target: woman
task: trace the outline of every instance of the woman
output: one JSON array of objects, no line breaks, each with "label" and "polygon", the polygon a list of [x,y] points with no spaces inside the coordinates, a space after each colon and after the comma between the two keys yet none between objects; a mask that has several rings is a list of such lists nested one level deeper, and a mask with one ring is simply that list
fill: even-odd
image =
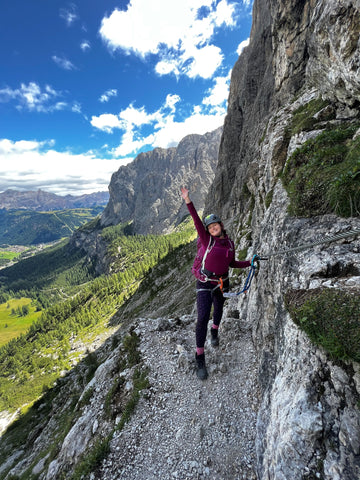
[{"label": "woman", "polygon": [[239,268],[251,267],[251,261],[236,261],[234,243],[227,235],[220,218],[213,214],[206,216],[203,224],[190,198],[188,189],[181,187],[181,195],[184,200],[190,213],[199,236],[198,243],[198,251],[192,269],[193,273],[197,279],[197,310],[198,314],[196,328],[196,355],[197,377],[202,380],[206,379],[208,375],[205,360],[204,348],[207,332],[207,328],[210,317],[211,309],[213,305],[213,324],[211,328],[211,342],[214,347],[219,345],[218,331],[222,316],[224,301],[223,291],[229,290],[228,267]]}]

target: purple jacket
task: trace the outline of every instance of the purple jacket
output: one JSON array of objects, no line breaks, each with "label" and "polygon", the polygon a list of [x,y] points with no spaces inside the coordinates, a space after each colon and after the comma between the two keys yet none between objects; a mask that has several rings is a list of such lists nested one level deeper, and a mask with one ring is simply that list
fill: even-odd
[{"label": "purple jacket", "polygon": [[229,267],[236,268],[245,268],[251,266],[250,261],[239,261],[235,260],[235,250],[234,243],[226,234],[224,238],[212,237],[203,224],[192,202],[186,205],[187,206],[194,222],[194,224],[199,236],[198,247],[198,253],[195,259],[192,271],[198,279],[203,281],[207,278],[200,273],[201,265],[201,261],[210,243],[210,249],[206,257],[204,266],[208,271],[212,272],[217,276],[223,276],[228,274]]}]

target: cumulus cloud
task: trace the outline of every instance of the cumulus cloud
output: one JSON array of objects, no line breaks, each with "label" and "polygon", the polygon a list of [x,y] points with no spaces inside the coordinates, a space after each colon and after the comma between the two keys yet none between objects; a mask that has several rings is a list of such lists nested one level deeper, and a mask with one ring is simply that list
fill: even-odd
[{"label": "cumulus cloud", "polygon": [[30,82],[29,84],[22,83],[19,88],[14,88],[6,87],[0,90],[0,103],[15,103],[15,108],[20,111],[25,110],[33,112],[47,113],[64,110],[69,110],[75,113],[81,113],[81,105],[75,101],[71,103],[59,99],[63,96],[62,92],[54,90],[51,86],[47,85],[43,87],[34,82]]},{"label": "cumulus cloud", "polygon": [[25,109],[30,111],[45,112],[50,112],[59,110],[63,110],[69,107],[66,102],[57,99],[62,96],[61,92],[55,91],[51,86],[47,85],[43,88],[33,81],[28,84],[22,83],[19,88],[15,89],[7,87],[0,90],[0,103],[6,103],[14,101],[16,102],[16,108],[19,110]]},{"label": "cumulus cloud", "polygon": [[41,189],[59,194],[72,194],[76,195],[98,191],[106,191],[110,181],[112,173],[116,171],[120,165],[128,163],[132,158],[124,159],[120,161],[115,159],[107,160],[99,158],[94,154],[90,152],[86,154],[75,155],[70,152],[59,152],[54,149],[54,141],[43,142],[31,141],[19,141],[15,142],[8,139],[0,139],[0,153],[2,160],[0,164],[0,192],[10,188],[21,190],[34,190]]},{"label": "cumulus cloud", "polygon": [[236,5],[226,0],[215,2],[211,0],[162,0],[131,0],[126,10],[115,9],[110,16],[103,18],[100,30],[101,37],[111,50],[119,49],[126,52],[135,54],[142,58],[149,54],[157,55],[158,61],[155,70],[160,76],[172,73],[176,75],[186,75],[192,78],[197,77],[210,78],[221,64],[223,59],[220,48],[211,44],[211,40],[217,28],[224,26],[231,27],[235,25]]},{"label": "cumulus cloud", "polygon": [[102,114],[98,116],[92,116],[90,122],[92,126],[100,130],[104,131],[108,133],[112,133],[114,129],[118,129],[122,128],[122,124],[118,116],[119,115],[111,114]]},{"label": "cumulus cloud", "polygon": [[190,116],[183,121],[175,121],[172,116],[167,116],[161,129],[154,133],[153,144],[160,147],[166,148],[177,145],[181,139],[190,134],[203,134],[214,130],[222,125],[224,120],[225,110],[220,109],[217,113],[207,114],[201,111],[200,107],[194,107],[194,108]]},{"label": "cumulus cloud", "polygon": [[[223,56],[220,48],[213,45],[208,45],[200,49],[195,49],[192,54],[192,61],[187,68],[184,68],[188,77],[193,78],[200,77],[207,78],[211,78],[215,72],[222,63],[223,59]],[[188,49],[189,54],[192,49]],[[184,63],[185,66],[186,59]]]},{"label": "cumulus cloud", "polygon": [[240,55],[244,49],[244,48],[248,46],[249,44],[250,39],[249,38],[245,40],[240,43],[237,49],[237,54]]},{"label": "cumulus cloud", "polygon": [[214,78],[214,86],[207,91],[207,96],[203,98],[202,103],[205,105],[220,106],[223,105],[224,107],[227,100],[229,92],[231,69],[227,76]]},{"label": "cumulus cloud", "polygon": [[[175,145],[185,136],[189,134],[202,134],[214,130],[223,124],[224,117],[226,113],[226,102],[228,94],[228,88],[229,76],[215,79],[213,88],[209,90],[201,105],[195,106],[186,118],[180,121],[175,119],[177,104],[181,104],[181,98],[177,95],[168,94],[160,108],[152,112],[147,112],[144,106],[137,108],[132,104],[118,114],[104,114],[92,117],[91,122],[92,126],[107,133],[113,133],[117,129],[122,131],[121,141],[118,147],[112,150],[111,154],[117,157],[121,157],[133,154],[145,147],[151,148],[160,147],[167,148]],[[153,133],[146,133],[150,128]]]},{"label": "cumulus cloud", "polygon": [[118,92],[117,89],[109,89],[100,96],[99,101],[103,103],[105,103],[109,101],[111,97],[113,97],[117,96]]},{"label": "cumulus cloud", "polygon": [[65,70],[72,70],[76,69],[75,65],[69,60],[68,59],[64,57],[60,57],[56,55],[53,55],[52,58],[53,61],[61,68]]},{"label": "cumulus cloud", "polygon": [[82,110],[81,105],[80,103],[75,101],[75,103],[74,101],[71,107],[71,111],[75,113],[82,114]]}]

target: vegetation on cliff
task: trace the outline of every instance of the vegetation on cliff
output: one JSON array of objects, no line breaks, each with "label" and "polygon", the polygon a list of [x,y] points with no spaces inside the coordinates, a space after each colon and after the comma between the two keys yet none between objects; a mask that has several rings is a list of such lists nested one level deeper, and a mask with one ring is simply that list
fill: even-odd
[{"label": "vegetation on cliff", "polygon": [[360,123],[355,123],[347,123],[337,126],[328,127],[315,138],[309,140],[292,154],[288,161],[283,173],[283,182],[290,198],[289,214],[308,217],[332,213],[343,217],[360,216],[360,191],[359,187],[360,175],[360,136],[356,134],[360,127]]},{"label": "vegetation on cliff", "polygon": [[324,348],[333,359],[360,361],[360,298],[354,293],[338,290],[328,289],[303,290],[288,292],[286,296],[286,305],[295,323],[304,331],[305,331],[313,343]]},{"label": "vegetation on cliff", "polygon": [[[360,138],[359,133],[360,123],[356,121],[339,123],[331,123],[333,111],[327,102],[317,99],[304,105],[294,113],[291,126],[291,134],[318,129],[323,130],[316,137],[308,140],[290,156],[284,169],[282,180],[290,199],[288,210],[291,215],[302,217],[312,217],[317,215],[334,214],[344,217],[360,216]],[[360,327],[359,323],[360,309],[360,302],[358,297],[350,292],[327,289],[288,291],[285,298],[286,306],[297,326],[307,333],[313,343],[324,348],[333,359],[360,361]]]}]

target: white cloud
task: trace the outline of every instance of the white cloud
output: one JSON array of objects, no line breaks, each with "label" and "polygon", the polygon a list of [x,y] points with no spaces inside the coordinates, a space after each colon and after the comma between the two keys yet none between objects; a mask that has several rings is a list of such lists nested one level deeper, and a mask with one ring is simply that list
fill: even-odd
[{"label": "white cloud", "polygon": [[213,14],[214,20],[214,22],[216,26],[220,26],[224,24],[228,26],[234,26],[235,24],[234,13],[234,5],[232,4],[228,4],[226,0],[221,0],[223,1],[220,1],[217,7],[216,14]]},{"label": "white cloud", "polygon": [[109,101],[111,97],[113,97],[117,96],[118,92],[117,89],[109,89],[100,96],[99,101],[103,103],[105,103]]},{"label": "white cloud", "polygon": [[53,55],[52,58],[53,61],[61,68],[65,70],[72,70],[76,69],[75,65],[69,60],[64,57],[58,57],[57,55]]},{"label": "white cloud", "polygon": [[[120,145],[111,151],[111,154],[117,157],[123,157],[131,154],[135,155],[139,150],[146,146],[150,148],[161,147],[165,148],[176,145],[187,134],[203,134],[222,126],[226,112],[226,102],[228,91],[228,77],[219,77],[215,82],[214,87],[208,92],[208,96],[204,98],[202,105],[195,106],[188,117],[180,121],[175,121],[176,107],[182,99],[177,95],[168,94],[163,104],[159,109],[151,113],[146,112],[145,107],[136,108],[131,104],[117,115],[109,114],[103,114],[97,117],[93,116],[90,122],[94,127],[111,134],[116,129],[123,130]],[[150,128],[153,133],[147,135],[143,132]]]},{"label": "white cloud", "polygon": [[174,60],[169,58],[170,59],[165,59],[158,62],[155,67],[155,70],[160,76],[165,75],[169,75],[167,74],[174,73],[177,77],[180,73],[178,66],[178,62]]},{"label": "white cloud", "polygon": [[[117,115],[107,113],[92,117],[90,122],[93,127],[111,134],[114,129],[121,129],[129,132],[134,128],[138,128],[144,125],[148,125],[160,120],[161,116],[160,110],[148,115],[144,107],[136,108],[131,104]],[[164,108],[168,108],[173,109],[173,107],[176,102],[176,96],[169,96],[168,94]]]},{"label": "white cloud", "polygon": [[33,111],[41,113],[47,113],[64,110],[70,110],[75,113],[81,113],[81,106],[77,101],[70,104],[66,101],[58,100],[58,97],[62,97],[62,92],[55,91],[51,86],[47,85],[43,88],[33,81],[28,84],[21,84],[19,88],[15,89],[8,87],[0,90],[0,103],[7,103],[15,101],[17,110],[24,110]]},{"label": "white cloud", "polygon": [[220,110],[216,113],[212,112],[211,114],[202,113],[200,107],[195,107],[191,115],[182,122],[176,122],[172,116],[167,117],[161,129],[154,134],[153,145],[156,146],[166,148],[177,145],[181,139],[190,134],[203,134],[214,130],[222,125],[224,120],[225,110]]},{"label": "white cloud", "polygon": [[237,51],[237,54],[240,55],[244,49],[244,48],[248,46],[249,44],[250,39],[249,38],[245,40],[240,43],[236,51]]},{"label": "white cloud", "polygon": [[117,115],[111,114],[102,114],[99,116],[92,116],[91,120],[90,122],[92,126],[100,130],[104,131],[108,133],[112,133],[114,129],[121,129],[123,124],[122,123]]},{"label": "white cloud", "polygon": [[[132,52],[142,58],[149,54],[155,54],[159,57],[155,70],[160,76],[172,73],[176,75],[186,75],[192,78],[198,76],[205,78],[210,78],[222,62],[222,55],[219,48],[210,44],[216,28],[223,26],[232,27],[235,23],[235,4],[224,0],[216,2],[209,0],[151,0],[131,0],[126,11],[115,9],[109,17],[103,18],[100,30],[100,35],[111,50],[121,49],[126,52]],[[199,10],[202,6],[202,15],[199,15]]]},{"label": "white cloud", "polygon": [[0,139],[0,155],[17,154],[25,151],[30,152],[39,149],[43,144],[36,141],[28,141],[24,140],[13,142],[7,139]]},{"label": "white cloud", "polygon": [[26,109],[30,111],[45,112],[49,112],[68,108],[68,104],[66,102],[57,100],[58,97],[62,96],[61,92],[55,91],[51,86],[47,85],[42,89],[36,82],[31,82],[27,84],[22,83],[18,89],[13,89],[9,87],[0,90],[0,102],[5,103],[16,100],[17,104],[16,108],[19,110]]},{"label": "white cloud", "polygon": [[174,112],[175,110],[175,105],[181,100],[180,96],[176,95],[168,94],[166,98],[164,108],[169,108],[171,112]]},{"label": "white cloud", "polygon": [[112,154],[116,157],[125,157],[133,152],[140,151],[143,147],[148,145],[152,145],[154,141],[154,134],[147,137],[142,137],[136,138],[135,134],[132,130],[128,130],[123,134],[121,143],[118,147],[112,150]]},{"label": "white cloud", "polygon": [[134,126],[139,127],[143,125],[149,124],[158,118],[158,112],[151,114],[146,113],[144,106],[138,109],[131,105],[124,110],[120,112],[119,117],[123,121],[122,125]]},{"label": "white cloud", "polygon": [[77,102],[74,102],[71,108],[71,110],[72,112],[81,114],[82,113],[81,104]]},{"label": "white cloud", "polygon": [[226,77],[218,77],[214,79],[214,86],[208,90],[208,96],[204,97],[202,103],[205,105],[210,105],[214,106],[223,105],[227,100],[229,92],[230,78],[231,70]]},{"label": "white cloud", "polygon": [[69,26],[70,26],[78,19],[77,8],[75,4],[71,3],[68,8],[64,8],[60,9],[60,17],[64,19],[68,27]]},{"label": "white cloud", "polygon": [[83,40],[80,45],[80,47],[82,51],[86,51],[90,49],[91,49],[91,45],[89,41],[85,40]]},{"label": "white cloud", "polygon": [[194,51],[192,56],[193,60],[189,67],[187,71],[187,75],[191,78],[195,78],[198,76],[205,78],[211,78],[216,70],[221,65],[223,58],[220,48],[213,45],[208,45],[200,49],[197,49]]},{"label": "white cloud", "polygon": [[113,172],[117,171],[120,165],[128,163],[132,158],[120,160],[107,160],[98,158],[92,153],[75,155],[70,152],[60,152],[53,149],[54,142],[20,141],[15,142],[8,139],[0,139],[0,192],[10,188],[21,190],[34,190],[41,189],[60,194],[66,194],[70,193],[76,195],[107,190]]}]

